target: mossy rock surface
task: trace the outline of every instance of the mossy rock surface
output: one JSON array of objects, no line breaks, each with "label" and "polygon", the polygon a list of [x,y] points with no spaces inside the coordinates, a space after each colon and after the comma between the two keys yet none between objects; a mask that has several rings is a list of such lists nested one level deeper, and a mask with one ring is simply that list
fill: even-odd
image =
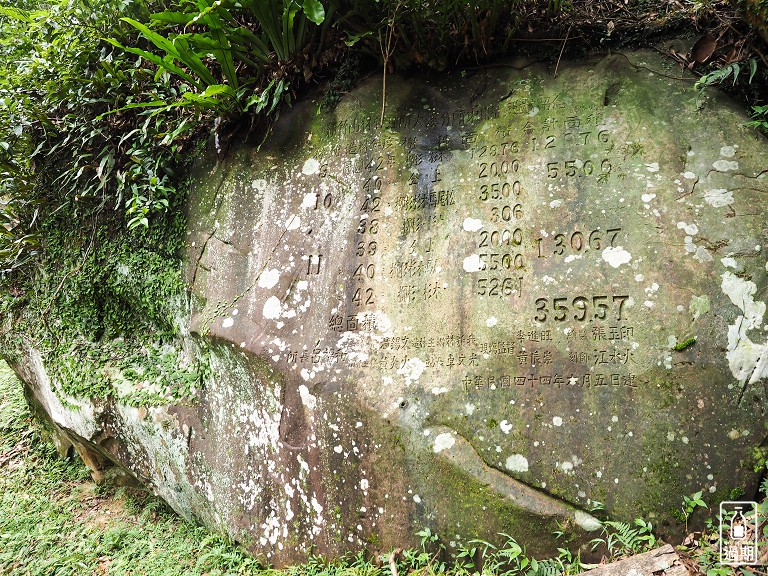
[{"label": "mossy rock surface", "polygon": [[[598,526],[589,511],[598,500],[614,518],[651,517],[667,534],[683,529],[668,512],[697,489],[722,498],[737,486],[754,493],[758,478],[749,459],[764,440],[768,351],[766,336],[768,145],[731,103],[712,94],[698,104],[692,82],[649,51],[560,66],[557,79],[542,65],[500,65],[460,74],[389,78],[383,124],[380,79],[373,78],[343,98],[336,111],[316,113],[316,102],[303,102],[282,117],[260,149],[239,145],[221,162],[200,162],[188,205],[187,281],[193,296],[189,329],[192,355],[206,349],[211,372],[193,403],[149,410],[113,408],[102,417],[81,409],[84,439],[108,422],[111,437],[122,443],[121,461],[184,513],[218,527],[278,564],[300,559],[310,551],[333,555],[367,546],[383,549],[413,543],[415,531],[428,526],[453,550],[474,537],[494,541],[496,532],[510,533],[537,555],[557,550],[551,533],[559,523],[580,543]],[[77,418],[70,413],[58,425],[74,430]],[[152,464],[165,445],[174,455]],[[42,373],[26,370],[28,383]]]}]

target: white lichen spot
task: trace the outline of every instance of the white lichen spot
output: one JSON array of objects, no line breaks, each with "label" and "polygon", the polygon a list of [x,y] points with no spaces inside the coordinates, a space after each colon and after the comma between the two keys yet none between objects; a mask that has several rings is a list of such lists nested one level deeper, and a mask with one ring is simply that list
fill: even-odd
[{"label": "white lichen spot", "polygon": [[333,447],[333,449],[335,453],[341,454],[343,450],[343,447],[340,445],[338,445]]},{"label": "white lichen spot", "polygon": [[503,433],[508,435],[514,426],[506,420],[502,420],[500,423],[500,427]]},{"label": "white lichen spot", "polygon": [[302,368],[300,372],[301,377],[306,381],[310,380],[315,376],[315,372],[307,369],[306,368]]},{"label": "white lichen spot", "polygon": [[315,396],[310,393],[307,387],[302,383],[299,388],[300,397],[303,405],[309,409],[314,410],[317,404],[317,400]]},{"label": "white lichen spot", "polygon": [[476,409],[476,405],[469,403],[468,403],[464,405],[465,412],[468,416],[472,416]]},{"label": "white lichen spot", "polygon": [[468,217],[463,220],[463,231],[474,232],[479,231],[483,227],[482,220]]},{"label": "white lichen spot", "polygon": [[720,172],[726,172],[732,170],[737,170],[739,167],[738,162],[735,161],[721,160],[714,161],[712,165],[714,169]]},{"label": "white lichen spot", "polygon": [[435,396],[439,395],[444,394],[448,392],[448,389],[445,387],[433,387],[431,390],[432,394],[437,395]]},{"label": "white lichen spot", "polygon": [[695,259],[703,263],[713,261],[713,257],[709,251],[703,246],[697,246],[694,256]]},{"label": "white lichen spot", "polygon": [[620,267],[623,264],[628,264],[631,260],[631,254],[622,247],[607,247],[602,253],[602,257],[611,267],[616,268]]},{"label": "white lichen spot", "polygon": [[318,160],[311,158],[305,161],[302,167],[302,173],[305,175],[313,175],[319,172],[320,164]]},{"label": "white lichen spot", "polygon": [[552,208],[558,208],[562,205],[563,201],[560,199],[555,199],[549,203],[549,206]]},{"label": "white lichen spot", "polygon": [[733,324],[728,326],[728,343],[726,357],[733,376],[743,384],[747,382],[753,384],[763,378],[768,376],[768,341],[764,344],[755,344],[746,333],[751,330],[760,328],[766,309],[766,304],[762,302],[755,302],[754,298],[757,288],[754,282],[742,279],[729,272],[725,272],[722,276],[722,282],[721,289],[738,308],[742,311],[743,315],[738,317]]},{"label": "white lichen spot", "polygon": [[267,289],[271,289],[278,283],[280,275],[280,271],[276,269],[265,269],[259,277],[258,284],[259,287]]},{"label": "white lichen spot", "polygon": [[418,494],[417,494],[412,497],[414,502],[417,504],[421,503],[422,500]]},{"label": "white lichen spot", "polygon": [[227,317],[223,320],[222,325],[223,328],[228,328],[232,326],[233,326],[234,322],[233,318],[229,317]]},{"label": "white lichen spot", "polygon": [[733,192],[723,189],[712,189],[704,193],[704,200],[712,207],[718,208],[733,204],[734,201]]},{"label": "white lichen spot", "polygon": [[728,433],[728,437],[733,440],[737,440],[740,436],[740,432],[735,429],[733,429]]},{"label": "white lichen spot", "polygon": [[659,164],[657,163],[647,163],[649,164],[645,164],[646,169],[650,172],[654,173],[659,171]]},{"label": "white lichen spot", "polygon": [[317,198],[315,194],[310,192],[311,193],[305,193],[303,197],[303,202],[302,200],[301,208],[313,208],[317,202]]},{"label": "white lichen spot", "polygon": [[720,260],[723,265],[727,268],[737,268],[737,263],[735,259],[731,257],[725,257]]},{"label": "white lichen spot", "polygon": [[586,531],[594,531],[598,530],[602,528],[602,524],[598,519],[591,515],[585,512],[580,510],[576,510],[574,516],[576,524]]},{"label": "white lichen spot", "polygon": [[723,146],[720,150],[720,155],[724,157],[729,158],[733,157],[736,153],[736,150],[734,146]]},{"label": "white lichen spot", "polygon": [[683,175],[684,178],[689,180],[697,178],[696,174],[692,172],[688,171],[686,171]]},{"label": "white lichen spot", "polygon": [[506,459],[505,465],[508,470],[520,473],[529,471],[529,465],[528,461],[526,457],[520,454],[513,454]]},{"label": "white lichen spot", "polygon": [[268,319],[279,319],[281,312],[281,303],[279,299],[275,296],[271,296],[263,305],[263,316]]},{"label": "white lichen spot", "polygon": [[369,483],[368,479],[364,478],[360,480],[360,488],[364,491],[368,490],[369,488]]},{"label": "white lichen spot", "polygon": [[732,303],[741,309],[744,314],[747,321],[747,329],[759,328],[766,310],[766,304],[763,302],[755,302],[754,298],[757,288],[754,282],[742,279],[730,272],[725,272],[722,276],[722,283],[721,288],[724,294],[728,296]]},{"label": "white lichen spot", "polygon": [[645,203],[647,203],[651,201],[656,198],[656,194],[648,193],[650,194],[644,194],[641,196],[641,200]]},{"label": "white lichen spot", "polygon": [[618,416],[614,415],[613,415],[611,419],[611,421],[615,423],[619,421]]},{"label": "white lichen spot", "polygon": [[635,281],[640,282],[642,282],[644,279],[644,275],[642,274],[637,274],[635,277]]},{"label": "white lichen spot", "polygon": [[495,326],[498,324],[498,320],[495,316],[491,316],[486,319],[486,326],[490,328]]},{"label": "white lichen spot", "polygon": [[478,254],[473,254],[463,259],[463,269],[467,272],[477,272],[483,269],[483,264]]},{"label": "white lichen spot", "polygon": [[403,366],[397,370],[397,373],[404,376],[406,381],[406,385],[408,385],[419,380],[419,379],[426,368],[426,364],[421,359],[414,357],[405,362]]},{"label": "white lichen spot", "polygon": [[436,436],[434,441],[433,448],[434,453],[438,453],[451,448],[455,444],[455,440],[454,436],[450,433],[446,432],[447,433],[442,433]]},{"label": "white lichen spot", "polygon": [[693,224],[685,224],[684,229],[685,233],[691,236],[693,236],[697,234],[699,230],[697,225],[692,223]]},{"label": "white lichen spot", "polygon": [[563,422],[563,421],[562,417],[558,416],[556,416],[552,418],[552,421],[553,425],[558,427],[562,426]]},{"label": "white lichen spot", "polygon": [[301,224],[301,219],[295,215],[291,215],[286,221],[285,226],[286,230],[291,231],[300,228]]}]

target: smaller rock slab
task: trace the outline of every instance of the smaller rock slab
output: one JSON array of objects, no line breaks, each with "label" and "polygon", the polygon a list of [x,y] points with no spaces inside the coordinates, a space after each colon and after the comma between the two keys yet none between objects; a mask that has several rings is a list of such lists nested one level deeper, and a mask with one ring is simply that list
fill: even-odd
[{"label": "smaller rock slab", "polygon": [[671,545],[666,545],[660,548],[613,563],[601,566],[587,572],[591,576],[686,576],[690,574]]}]

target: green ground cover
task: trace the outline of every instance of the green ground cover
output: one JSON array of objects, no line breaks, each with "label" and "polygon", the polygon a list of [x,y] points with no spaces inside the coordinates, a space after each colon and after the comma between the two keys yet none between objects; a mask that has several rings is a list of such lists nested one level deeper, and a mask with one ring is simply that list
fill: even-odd
[{"label": "green ground cover", "polygon": [[65,460],[59,458],[53,444],[44,438],[44,431],[33,421],[23,396],[21,385],[5,364],[0,361],[0,574],[56,575],[113,574],[179,575],[251,574],[258,571],[259,564],[241,549],[204,529],[184,521],[157,499],[143,492],[123,488],[99,487],[92,482],[87,468],[79,459]]}]

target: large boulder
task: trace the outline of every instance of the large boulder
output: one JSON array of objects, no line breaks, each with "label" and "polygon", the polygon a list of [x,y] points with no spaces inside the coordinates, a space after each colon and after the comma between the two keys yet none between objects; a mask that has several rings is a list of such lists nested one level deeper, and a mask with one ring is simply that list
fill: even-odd
[{"label": "large boulder", "polygon": [[754,450],[766,441],[766,335],[768,144],[744,126],[745,116],[719,96],[698,101],[691,82],[649,51],[560,66],[557,79],[543,65],[506,64],[427,78],[390,77],[383,114],[380,78],[371,78],[328,113],[305,101],[284,114],[261,147],[237,145],[224,161],[200,161],[188,205],[187,281],[191,294],[185,352],[210,366],[203,386],[185,401],[148,409],[92,399],[63,398],[33,349],[15,367],[60,432],[98,466],[115,462],[156,491],[181,513],[224,531],[276,564],[300,560],[310,551],[333,555],[365,546],[376,549],[413,543],[415,531],[428,526],[453,550],[472,539],[506,531],[539,555],[559,546],[551,534],[560,524],[579,544],[599,525],[590,512],[599,501],[616,518],[651,517],[667,533],[681,529],[673,514],[683,496],[702,489],[710,502],[755,492]]}]

